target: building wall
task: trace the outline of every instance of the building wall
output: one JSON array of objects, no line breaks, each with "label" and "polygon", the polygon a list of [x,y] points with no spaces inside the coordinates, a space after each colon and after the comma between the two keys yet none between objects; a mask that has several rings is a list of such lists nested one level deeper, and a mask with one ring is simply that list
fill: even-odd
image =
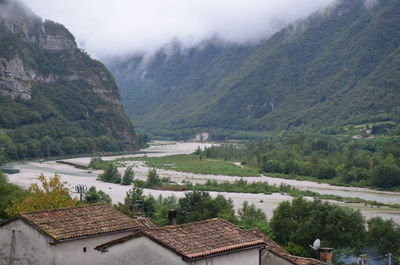
[{"label": "building wall", "polygon": [[184,265],[187,263],[182,260],[182,258],[171,251],[159,245],[146,237],[139,237],[132,240],[127,241],[113,246],[108,249],[108,252],[101,253],[102,257],[98,264],[101,265],[161,265]]},{"label": "building wall", "polygon": [[259,265],[259,249],[257,248],[253,249],[236,252],[231,253],[223,255],[212,257],[209,258],[196,261],[193,263],[189,263],[187,264],[200,265],[211,265],[209,264],[218,265],[244,265],[242,264],[249,265]]},{"label": "building wall", "polygon": [[[109,235],[69,241],[53,245],[51,244],[54,240],[38,231],[31,226],[20,220],[16,220],[12,222],[0,227],[0,265],[73,265],[77,264],[82,265],[97,265],[98,261],[101,257],[101,253],[93,248],[98,245],[130,234],[131,232],[118,233]],[[84,247],[86,247],[86,252],[82,252]]]},{"label": "building wall", "polygon": [[[133,232],[123,232],[125,233],[120,233],[83,239],[68,241],[58,244],[54,246],[54,255],[55,265],[73,265],[77,264],[82,265],[97,265],[101,258],[101,252],[95,250],[94,248],[99,245],[112,240],[123,237],[132,233]],[[82,251],[86,247],[86,252]]]},{"label": "building wall", "polygon": [[0,265],[28,265],[26,264],[39,265],[54,264],[54,258],[52,254],[54,247],[49,244],[52,240],[39,232],[21,220],[17,220],[0,227]]},{"label": "building wall", "polygon": [[261,262],[262,265],[292,265],[294,264],[285,259],[281,257],[276,255],[273,253],[269,251],[268,251],[262,255]]}]

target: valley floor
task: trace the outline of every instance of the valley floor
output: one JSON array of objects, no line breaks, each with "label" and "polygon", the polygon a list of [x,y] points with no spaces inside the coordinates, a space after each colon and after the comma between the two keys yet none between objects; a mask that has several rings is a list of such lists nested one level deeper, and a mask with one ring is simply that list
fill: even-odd
[{"label": "valley floor", "polygon": [[[101,171],[90,171],[76,168],[72,166],[58,163],[54,161],[38,162],[31,162],[10,163],[8,167],[19,169],[20,173],[9,175],[8,176],[10,182],[27,188],[32,183],[37,181],[37,177],[42,173],[46,176],[51,176],[57,172],[61,177],[61,180],[67,182],[72,191],[74,186],[79,184],[83,184],[89,187],[94,185],[98,190],[102,190],[111,196],[113,203],[122,202],[126,193],[131,187],[117,184],[107,183],[96,180]],[[368,200],[391,204],[400,204],[400,193],[396,192],[378,191],[365,188],[347,187],[335,186],[307,181],[302,181],[268,177],[269,176],[262,176],[258,177],[244,177],[249,182],[267,182],[274,185],[288,184],[298,189],[305,190],[309,190],[323,194],[331,194],[346,197],[356,197]],[[237,193],[225,192],[209,192],[214,197],[220,194],[233,200],[236,209],[241,208],[243,202],[247,201],[254,204],[266,213],[269,219],[272,217],[273,211],[281,201],[290,200],[294,197],[279,193],[274,193],[270,195],[262,194]],[[178,154],[188,154],[194,152],[199,145],[202,148],[213,145],[209,143],[154,142],[150,148],[143,150],[146,156],[164,156]],[[204,183],[208,180],[227,181],[232,182],[241,178],[239,177],[220,175],[207,175],[173,171],[171,170],[157,169],[158,174],[162,177],[170,177],[173,182],[181,183],[188,180],[192,183]],[[395,221],[400,224],[400,209],[385,207],[368,206],[360,203],[348,203],[333,201],[331,202],[359,209],[366,218],[378,216],[388,219],[391,218]],[[132,161],[125,165],[134,165],[135,179],[146,180],[149,169],[143,161]],[[184,196],[185,192],[181,191],[172,191],[145,189],[144,192],[146,195],[150,194],[157,198],[160,194],[164,197],[173,195],[179,198]],[[72,163],[86,166],[90,163],[91,157],[82,157],[62,160]],[[134,155],[116,156],[103,157],[102,160],[112,160],[123,157],[138,157],[143,156],[143,153]],[[119,168],[122,174],[126,168]]]}]

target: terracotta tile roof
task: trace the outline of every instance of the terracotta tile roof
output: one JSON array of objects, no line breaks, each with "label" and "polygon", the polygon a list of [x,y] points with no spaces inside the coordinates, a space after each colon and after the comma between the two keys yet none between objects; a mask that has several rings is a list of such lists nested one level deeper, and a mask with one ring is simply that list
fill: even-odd
[{"label": "terracotta tile roof", "polygon": [[292,256],[297,265],[315,265],[326,264],[330,264],[328,263],[322,262],[319,260],[311,258],[306,258],[302,257]]},{"label": "terracotta tile roof", "polygon": [[185,258],[191,260],[221,253],[239,250],[251,247],[264,247],[264,239],[253,233],[240,228],[228,222],[218,218],[203,221],[191,223],[182,225],[170,226],[152,229],[148,229],[132,235],[106,243],[96,247],[97,250],[102,250],[116,244],[121,243],[139,236],[146,236],[161,245],[175,252]]},{"label": "terracotta tile roof", "polygon": [[268,237],[258,230],[256,229],[252,229],[248,231],[250,232],[262,238],[263,238],[264,241],[266,245],[265,250],[264,248],[263,252],[270,251],[276,255],[281,257],[285,258],[288,256],[290,256],[290,254],[278,244]]},{"label": "terracotta tile roof", "polygon": [[92,204],[94,205],[81,206],[42,211],[22,213],[14,218],[20,218],[32,225],[37,229],[58,241],[62,241],[111,233],[125,231],[131,231],[140,230],[144,228],[152,228],[156,227],[151,221],[145,218],[133,219],[123,214],[107,204]]}]

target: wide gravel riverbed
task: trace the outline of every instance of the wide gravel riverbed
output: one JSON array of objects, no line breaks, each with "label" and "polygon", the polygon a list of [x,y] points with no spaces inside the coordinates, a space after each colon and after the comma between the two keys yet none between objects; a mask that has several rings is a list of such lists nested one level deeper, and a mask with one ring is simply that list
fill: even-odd
[{"label": "wide gravel riverbed", "polygon": [[[110,195],[114,203],[122,201],[130,187],[116,184],[106,183],[96,180],[97,176],[102,172],[78,169],[72,166],[57,163],[54,161],[41,162],[32,161],[28,162],[20,162],[8,164],[6,167],[11,168],[19,169],[20,173],[8,175],[10,182],[27,188],[31,183],[37,182],[37,177],[42,173],[46,176],[51,176],[56,173],[60,175],[62,180],[66,182],[71,189],[78,184],[83,184],[89,186],[95,186],[98,190],[102,190]],[[330,194],[348,197],[357,197],[368,200],[373,200],[385,203],[400,203],[400,193],[396,192],[391,192],[379,191],[363,188],[333,186],[326,184],[321,184],[309,181],[302,181],[274,178],[266,176],[258,177],[246,177],[245,179],[250,182],[266,182],[277,185],[283,183],[291,185],[299,189],[306,190],[311,190],[323,194]],[[271,195],[259,194],[229,193],[227,192],[209,192],[213,196],[220,194],[232,199],[236,208],[240,208],[243,202],[247,201],[254,204],[265,212],[268,218],[271,218],[274,210],[280,202],[293,199],[292,197],[285,194],[276,193]],[[208,143],[174,142],[155,142],[151,147],[143,150],[139,154],[120,156],[107,156],[102,158],[106,160],[111,160],[122,157],[152,156],[163,156],[177,154],[186,154],[194,152],[199,145],[202,148],[213,145]],[[234,181],[241,178],[221,175],[207,175],[178,172],[167,170],[156,170],[161,177],[170,177],[172,181],[179,182],[190,180],[193,183],[203,183],[209,179],[213,179],[219,181]],[[373,207],[362,204],[351,204],[333,201],[335,203],[347,206],[361,210],[362,214],[368,218],[376,216],[380,216],[386,219],[391,218],[400,224],[400,209],[395,209],[384,207]],[[130,164],[134,166],[135,178],[145,180],[148,169],[143,162],[137,161]],[[184,196],[185,192],[163,191],[145,189],[144,194],[151,194],[156,197],[160,195],[165,196],[175,195],[178,198]],[[92,157],[82,157],[80,158],[62,159],[65,161],[83,165],[88,165]],[[124,168],[119,168],[122,173]]]}]

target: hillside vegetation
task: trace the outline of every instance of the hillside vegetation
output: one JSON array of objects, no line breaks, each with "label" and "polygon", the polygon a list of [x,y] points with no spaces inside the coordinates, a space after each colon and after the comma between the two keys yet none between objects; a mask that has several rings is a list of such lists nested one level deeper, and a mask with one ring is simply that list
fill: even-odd
[{"label": "hillside vegetation", "polygon": [[381,0],[368,8],[363,0],[343,0],[323,14],[317,14],[297,25],[286,28],[260,44],[248,46],[223,45],[214,40],[210,40],[199,47],[182,51],[176,43],[157,54],[149,62],[138,56],[122,61],[114,61],[107,63],[121,88],[122,100],[128,114],[140,128],[161,136],[188,138],[200,130],[214,132],[249,131],[253,132],[303,129],[336,131],[350,125],[390,121],[398,124],[400,115],[399,71],[400,65],[400,2],[395,0]]},{"label": "hillside vegetation", "polygon": [[49,21],[44,21],[15,1],[1,1],[0,7],[0,162],[19,159],[88,153],[99,151],[111,151],[130,150],[137,147],[135,132],[131,122],[123,112],[118,90],[113,77],[101,63],[92,59],[83,51],[77,48],[74,38],[66,28],[59,24]]}]

